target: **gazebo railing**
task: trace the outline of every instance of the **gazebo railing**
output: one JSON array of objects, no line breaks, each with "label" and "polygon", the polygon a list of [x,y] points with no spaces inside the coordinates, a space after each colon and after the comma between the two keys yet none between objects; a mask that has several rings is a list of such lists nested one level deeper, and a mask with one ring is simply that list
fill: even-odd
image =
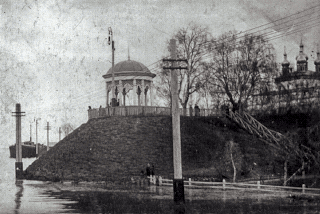
[{"label": "gazebo railing", "polygon": [[[170,116],[171,114],[171,108],[167,107],[145,106],[119,106],[115,107],[97,108],[87,110],[89,119],[102,117],[115,116],[150,116],[165,115]],[[203,117],[211,116],[221,116],[221,115],[220,111],[216,111],[213,109],[200,109],[200,111],[198,111],[194,109],[186,109],[186,113],[185,116],[205,116]],[[183,115],[183,110],[184,109],[180,108],[180,115]]]}]

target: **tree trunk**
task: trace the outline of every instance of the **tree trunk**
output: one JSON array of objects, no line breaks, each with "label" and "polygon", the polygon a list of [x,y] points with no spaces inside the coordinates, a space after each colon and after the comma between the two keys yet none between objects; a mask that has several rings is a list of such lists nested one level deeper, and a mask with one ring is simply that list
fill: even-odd
[{"label": "tree trunk", "polygon": [[239,110],[240,108],[240,107],[239,103],[233,103],[232,111],[235,112]]},{"label": "tree trunk", "polygon": [[304,184],[305,182],[305,163],[303,159],[302,160],[302,177]]},{"label": "tree trunk", "polygon": [[183,103],[182,108],[183,106],[182,116],[186,116],[187,103]]},{"label": "tree trunk", "polygon": [[288,160],[286,159],[284,163],[284,184],[282,185],[286,186],[287,180],[287,168]]},{"label": "tree trunk", "polygon": [[234,184],[236,181],[236,168],[233,158],[232,152],[233,148],[232,149],[233,145],[232,144],[234,143],[230,142],[230,150],[231,160],[234,172],[233,179]]}]

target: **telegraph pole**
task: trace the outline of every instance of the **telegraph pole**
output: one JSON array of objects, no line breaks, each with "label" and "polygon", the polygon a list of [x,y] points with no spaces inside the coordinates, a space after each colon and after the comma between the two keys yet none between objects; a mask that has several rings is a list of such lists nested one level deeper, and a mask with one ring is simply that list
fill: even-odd
[{"label": "telegraph pole", "polygon": [[16,117],[16,158],[15,167],[16,179],[23,179],[23,169],[22,154],[21,135],[21,117],[24,116],[25,112],[21,112],[21,106],[18,102],[16,105],[16,111],[11,113],[13,113],[12,117],[13,116]]},{"label": "telegraph pole", "polygon": [[32,141],[32,124],[30,122],[30,144]]},{"label": "telegraph pole", "polygon": [[116,106],[117,101],[115,97],[115,89],[114,72],[114,53],[115,49],[114,45],[113,36],[112,28],[110,26],[108,29],[109,31],[109,35],[108,42],[109,46],[111,43],[112,53],[112,99],[111,101],[112,107]]},{"label": "telegraph pole", "polygon": [[52,128],[49,126],[49,122],[47,122],[47,126],[45,126],[45,128],[47,131],[47,151],[49,151],[49,130]]},{"label": "telegraph pole", "polygon": [[39,152],[38,135],[38,127],[37,129],[38,125],[38,120],[41,120],[41,118],[38,118],[34,120],[36,120],[36,156],[38,156]]},{"label": "telegraph pole", "polygon": [[173,142],[173,153],[174,177],[173,181],[174,201],[177,204],[185,204],[184,189],[184,183],[182,175],[182,170],[181,149],[181,145],[180,122],[180,118],[178,94],[178,82],[177,75],[174,69],[188,69],[185,67],[175,67],[175,62],[180,61],[187,61],[185,60],[176,60],[176,40],[171,38],[170,45],[171,59],[163,59],[163,61],[172,61],[172,67],[162,67],[165,69],[171,69],[171,85],[172,93],[171,91],[172,103],[172,120]]},{"label": "telegraph pole", "polygon": [[59,127],[59,143],[61,140],[61,127]]}]

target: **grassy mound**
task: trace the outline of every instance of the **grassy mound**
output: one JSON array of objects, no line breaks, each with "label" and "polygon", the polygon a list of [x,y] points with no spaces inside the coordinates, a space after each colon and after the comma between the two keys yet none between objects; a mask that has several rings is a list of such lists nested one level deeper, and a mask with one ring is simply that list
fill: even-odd
[{"label": "grassy mound", "polygon": [[[155,174],[173,178],[172,122],[169,116],[151,117],[114,117],[91,119],[58,143],[44,155],[39,158],[26,169],[25,174],[27,179],[60,181],[58,180],[109,181],[113,181],[142,176],[141,171],[145,171],[145,167],[149,163],[154,166]],[[237,178],[257,178],[264,174],[277,173],[282,170],[269,147],[254,137],[224,118],[181,117],[181,136],[183,177],[208,177],[220,180],[224,178],[231,179],[233,175],[233,170],[226,142],[232,139],[237,147],[235,159],[237,166]]]}]

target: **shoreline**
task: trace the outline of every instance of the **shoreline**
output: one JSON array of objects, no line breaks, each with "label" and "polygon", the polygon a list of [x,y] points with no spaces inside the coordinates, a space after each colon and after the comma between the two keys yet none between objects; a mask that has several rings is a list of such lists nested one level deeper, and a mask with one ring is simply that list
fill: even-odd
[{"label": "shoreline", "polygon": [[[221,199],[225,200],[244,199],[256,199],[260,200],[275,199],[286,199],[295,201],[320,202],[320,194],[314,195],[309,193],[296,192],[287,190],[283,191],[265,191],[262,189],[258,190],[254,189],[239,189],[225,188],[227,189],[210,187],[192,186],[185,185],[184,187],[186,200],[212,200]],[[72,181],[57,182],[49,181],[27,180],[29,181],[44,182],[51,192],[58,192],[105,192],[120,193],[139,194],[145,191],[153,193],[157,193],[151,198],[158,199],[173,199],[173,189],[172,185],[165,185],[159,186],[147,183],[149,182],[144,180],[144,183],[120,182],[107,182],[103,181],[95,182],[89,182],[83,181],[76,183]]]}]

